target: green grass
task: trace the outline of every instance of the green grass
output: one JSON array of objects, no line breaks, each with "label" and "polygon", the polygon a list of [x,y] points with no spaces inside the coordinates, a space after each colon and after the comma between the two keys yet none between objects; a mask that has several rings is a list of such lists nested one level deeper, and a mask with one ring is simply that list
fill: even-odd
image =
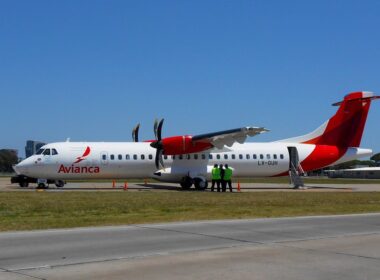
[{"label": "green grass", "polygon": [[341,214],[375,212],[380,212],[380,193],[334,193],[304,192],[268,192],[234,193],[186,192],[121,192],[0,192],[0,231],[77,227],[88,226],[121,225],[143,223],[219,219],[236,219],[262,217],[276,217],[310,215]]}]

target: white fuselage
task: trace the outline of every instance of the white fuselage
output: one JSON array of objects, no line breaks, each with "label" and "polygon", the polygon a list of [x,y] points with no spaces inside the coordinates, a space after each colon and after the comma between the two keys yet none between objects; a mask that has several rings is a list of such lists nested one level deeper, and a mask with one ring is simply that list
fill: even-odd
[{"label": "white fuselage", "polygon": [[[300,162],[304,161],[315,149],[315,145],[306,144],[273,142],[269,143],[255,143],[235,144],[222,150],[214,149],[210,151],[178,156],[164,156],[164,168],[158,171],[155,165],[155,156],[156,150],[150,146],[150,143],[144,142],[139,143],[129,142],[62,142],[45,145],[42,149],[50,149],[50,155],[41,154],[32,156],[19,163],[15,168],[16,172],[30,177],[58,180],[87,179],[117,179],[140,178],[152,178],[169,182],[178,182],[185,176],[204,178],[210,180],[211,170],[214,164],[227,164],[234,170],[233,177],[267,177],[288,174],[290,157],[288,150],[289,145],[297,148]],[[372,150],[349,148],[344,156],[340,158],[339,162],[353,159],[371,154]],[[89,148],[88,154],[84,155],[84,151]]]}]

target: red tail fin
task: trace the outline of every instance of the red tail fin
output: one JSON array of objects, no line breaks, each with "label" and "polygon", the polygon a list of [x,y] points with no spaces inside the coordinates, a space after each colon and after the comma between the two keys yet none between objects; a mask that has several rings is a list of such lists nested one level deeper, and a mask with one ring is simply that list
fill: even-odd
[{"label": "red tail fin", "polygon": [[294,138],[283,140],[285,142],[295,142],[307,144],[330,145],[342,147],[359,147],[364,129],[371,102],[371,100],[380,98],[379,96],[374,96],[374,94],[370,92],[355,92],[346,95],[343,101],[333,104],[335,106],[340,106],[336,114],[320,127],[312,133],[302,136]]}]

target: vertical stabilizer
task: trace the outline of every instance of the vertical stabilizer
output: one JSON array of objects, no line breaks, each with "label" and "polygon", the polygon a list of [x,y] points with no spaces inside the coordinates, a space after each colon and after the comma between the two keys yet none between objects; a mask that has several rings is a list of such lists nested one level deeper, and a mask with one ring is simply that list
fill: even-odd
[{"label": "vertical stabilizer", "polygon": [[309,144],[324,145],[328,145],[342,147],[359,147],[362,137],[369,109],[372,100],[380,98],[379,96],[375,96],[372,92],[356,92],[346,95],[343,101],[333,104],[333,106],[339,106],[337,113],[316,130],[306,135],[287,139],[278,142],[285,142]]}]

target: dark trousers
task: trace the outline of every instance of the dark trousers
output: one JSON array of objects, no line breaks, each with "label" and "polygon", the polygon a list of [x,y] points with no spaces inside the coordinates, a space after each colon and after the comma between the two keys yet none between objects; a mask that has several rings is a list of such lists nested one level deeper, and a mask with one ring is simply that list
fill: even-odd
[{"label": "dark trousers", "polygon": [[225,180],[221,180],[222,190],[222,192],[226,192],[226,181]]},{"label": "dark trousers", "polygon": [[211,192],[212,191],[214,191],[215,182],[217,186],[217,192],[220,192],[220,185],[221,181],[219,180],[212,180]]},{"label": "dark trousers", "polygon": [[234,191],[232,189],[232,185],[231,180],[226,180],[225,183],[225,190],[226,188],[227,183],[228,184],[230,192]]}]

